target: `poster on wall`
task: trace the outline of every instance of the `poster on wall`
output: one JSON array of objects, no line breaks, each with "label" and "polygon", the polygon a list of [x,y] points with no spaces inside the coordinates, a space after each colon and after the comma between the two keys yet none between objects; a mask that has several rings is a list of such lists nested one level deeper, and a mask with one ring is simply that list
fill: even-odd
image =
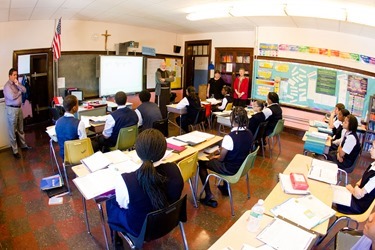
[{"label": "poster on wall", "polygon": [[366,95],[367,91],[367,89],[368,79],[360,76],[350,75],[348,75],[348,84],[347,88],[348,92],[352,95],[364,97]]},{"label": "poster on wall", "polygon": [[328,95],[335,96],[336,92],[336,87],[337,71],[336,71],[325,69],[318,68],[317,71],[316,93],[324,94]]}]

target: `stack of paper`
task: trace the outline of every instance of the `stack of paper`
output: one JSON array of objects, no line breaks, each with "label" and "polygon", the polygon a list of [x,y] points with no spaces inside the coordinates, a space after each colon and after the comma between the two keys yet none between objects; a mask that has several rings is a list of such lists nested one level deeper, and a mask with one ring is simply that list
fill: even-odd
[{"label": "stack of paper", "polygon": [[305,190],[298,190],[293,188],[292,185],[291,180],[289,175],[285,174],[283,174],[279,173],[279,177],[280,183],[284,192],[288,194],[299,194],[301,195],[310,194],[310,193],[309,189]]},{"label": "stack of paper", "polygon": [[351,204],[352,195],[348,189],[346,187],[334,185],[331,185],[331,186],[333,190],[333,203],[338,204],[340,204],[346,206],[350,206]]},{"label": "stack of paper", "polygon": [[331,184],[337,184],[337,178],[338,168],[337,164],[331,162],[314,159],[312,161],[312,165],[308,175],[308,178],[317,180],[325,182]]},{"label": "stack of paper", "polygon": [[310,126],[317,127],[328,128],[328,124],[322,121],[312,120],[310,120],[309,123]]},{"label": "stack of paper", "polygon": [[58,142],[57,136],[56,133],[55,126],[50,126],[46,128],[46,131],[47,133],[53,141]]},{"label": "stack of paper", "polygon": [[311,137],[319,139],[325,142],[327,140],[328,136],[328,134],[314,131],[312,132],[306,132],[306,136],[309,137]]},{"label": "stack of paper", "polygon": [[325,204],[313,195],[309,195],[298,198],[292,198],[270,210],[276,216],[281,216],[307,229],[310,229],[322,223],[329,218],[335,214],[335,211],[330,207]]},{"label": "stack of paper", "polygon": [[330,128],[326,128],[318,127],[318,131],[322,133],[325,133],[329,135],[332,135],[332,130]]}]

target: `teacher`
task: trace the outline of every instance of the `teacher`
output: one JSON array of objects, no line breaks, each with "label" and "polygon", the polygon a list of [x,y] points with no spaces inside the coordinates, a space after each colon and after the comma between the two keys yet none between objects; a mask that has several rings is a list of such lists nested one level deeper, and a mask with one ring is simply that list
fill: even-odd
[{"label": "teacher", "polygon": [[155,80],[156,84],[155,91],[155,103],[157,103],[162,114],[162,118],[167,118],[167,109],[166,105],[170,103],[170,83],[174,81],[174,75],[170,71],[166,70],[166,62],[163,60],[160,65],[160,68],[158,68],[155,74]]}]

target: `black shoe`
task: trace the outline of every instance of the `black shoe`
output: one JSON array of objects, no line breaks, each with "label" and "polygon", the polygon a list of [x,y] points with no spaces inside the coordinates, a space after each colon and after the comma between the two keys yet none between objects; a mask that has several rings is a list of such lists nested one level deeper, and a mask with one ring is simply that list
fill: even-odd
[{"label": "black shoe", "polygon": [[18,153],[13,153],[13,155],[16,159],[20,159],[21,157],[21,155],[17,152]]},{"label": "black shoe", "polygon": [[203,205],[209,206],[215,208],[218,206],[218,202],[210,197],[211,198],[205,199],[207,198],[201,199],[200,198],[200,203],[205,204]]},{"label": "black shoe", "polygon": [[23,150],[30,150],[33,148],[27,145],[26,146],[21,148]]},{"label": "black shoe", "polygon": [[224,197],[225,196],[229,196],[229,193],[226,185],[219,185],[218,188]]}]

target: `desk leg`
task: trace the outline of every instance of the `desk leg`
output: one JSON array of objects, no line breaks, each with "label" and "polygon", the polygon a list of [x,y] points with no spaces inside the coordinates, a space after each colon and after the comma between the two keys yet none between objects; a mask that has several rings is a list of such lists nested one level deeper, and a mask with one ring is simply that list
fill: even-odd
[{"label": "desk leg", "polygon": [[104,217],[103,209],[101,204],[100,202],[98,203],[97,204],[99,210],[101,222],[102,229],[105,241],[106,247],[107,250],[109,250],[109,245],[106,231]]},{"label": "desk leg", "polygon": [[[169,114],[172,112],[168,112],[168,122],[176,126],[177,127],[179,127],[180,135],[182,134],[182,130],[180,126],[178,124],[174,122],[169,119]],[[179,117],[180,115],[180,119],[181,121],[181,116],[182,116],[180,113]]]},{"label": "desk leg", "polygon": [[83,195],[82,196],[82,201],[84,210],[84,214],[86,226],[88,234],[90,234],[91,235],[89,223],[88,218],[87,212],[86,201]]}]

